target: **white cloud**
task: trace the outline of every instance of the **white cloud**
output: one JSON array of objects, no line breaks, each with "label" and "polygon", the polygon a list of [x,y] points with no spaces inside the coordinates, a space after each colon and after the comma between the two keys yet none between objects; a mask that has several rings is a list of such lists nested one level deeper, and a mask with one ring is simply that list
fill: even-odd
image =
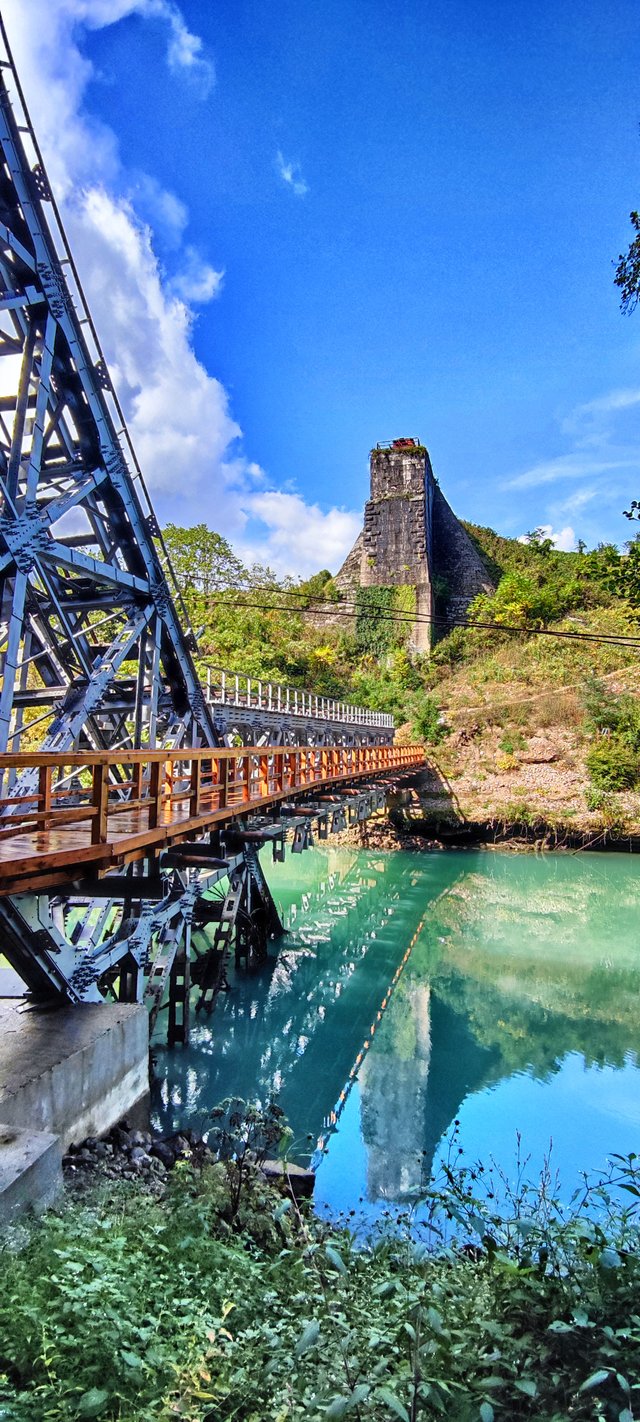
[{"label": "white cloud", "polygon": [[567,526],[555,533],[552,528],[547,536],[551,537],[555,547],[560,550],[565,551],[575,551],[577,547],[577,537],[574,530],[571,526]]},{"label": "white cloud", "polygon": [[303,176],[299,163],[285,160],[282,153],[279,149],[276,155],[276,166],[280,177],[286,186],[290,188],[296,196],[303,197],[308,193],[309,187]]},{"label": "white cloud", "polygon": [[577,406],[567,419],[563,427],[572,429],[584,419],[609,415],[640,405],[640,388],[625,388],[611,391],[590,401]]},{"label": "white cloud", "polygon": [[161,186],[156,180],[146,173],[136,173],[128,186],[126,195],[139,216],[147,220],[161,237],[170,250],[179,249],[189,221],[189,214],[185,205],[175,194]]},{"label": "white cloud", "polygon": [[[167,61],[172,72],[196,81],[202,95],[210,91],[214,72],[200,38],[189,31],[178,7],[164,0],[4,0],[3,15],[27,100],[101,340],[150,492],[171,506],[171,517],[188,523],[203,520],[234,539],[244,535],[251,555],[269,562],[281,572],[311,572],[325,563],[336,569],[353,542],[360,522],[355,514],[309,506],[297,495],[268,491],[264,472],[241,454],[240,429],[231,414],[226,390],[197,359],[192,345],[193,306],[208,302],[219,293],[223,275],[184,240],[189,215],[179,196],[164,189],[152,175],[124,170],[115,133],[90,115],[84,105],[86,89],[95,71],[78,46],[83,28],[97,30],[132,16],[165,24],[168,32]],[[279,154],[281,179],[300,197],[308,190],[297,163],[286,163]],[[173,275],[166,278],[153,251],[154,228],[175,258]]]},{"label": "white cloud", "polygon": [[260,543],[256,548],[247,543],[241,551],[248,561],[266,562],[278,572],[293,572],[304,576],[327,566],[331,571],[336,571],[354,543],[361,526],[361,515],[354,512],[333,508],[324,513],[318,505],[309,505],[297,494],[272,491],[256,493],[247,503],[249,514],[263,526],[263,532]]},{"label": "white cloud", "polygon": [[575,451],[547,461],[543,461],[523,471],[503,482],[504,489],[533,488],[567,479],[601,476],[613,470],[634,468],[638,467],[640,453],[629,451],[616,458],[596,458],[579,451]]},{"label": "white cloud", "polygon": [[157,12],[161,18],[168,20],[170,28],[170,36],[168,48],[168,62],[173,70],[184,71],[197,83],[203,96],[209,92],[215,81],[215,72],[212,62],[204,56],[202,39],[189,31],[179,10],[173,5],[161,0],[148,0],[147,8],[149,13]]},{"label": "white cloud", "polygon": [[170,288],[174,293],[188,304],[206,304],[218,295],[224,278],[224,272],[215,270],[210,264],[204,261],[193,247],[186,246],[181,271],[170,281]]},{"label": "white cloud", "polygon": [[[573,528],[569,526],[564,527],[558,531],[554,531],[551,524],[539,525],[539,531],[545,539],[550,539],[556,549],[563,551],[575,551],[577,547],[577,537]],[[517,541],[524,544],[529,542],[528,534],[518,536]]]},{"label": "white cloud", "polygon": [[579,512],[590,504],[602,492],[596,487],[588,487],[574,493],[554,505],[556,512],[563,515],[568,514],[574,514]]},{"label": "white cloud", "polygon": [[513,474],[503,482],[502,488],[525,490],[579,479],[586,486],[547,510],[547,516],[555,517],[559,510],[569,513],[578,511],[595,497],[596,492],[605,498],[622,482],[624,471],[637,472],[640,465],[640,387],[611,389],[589,401],[579,404],[557,421],[566,450]]},{"label": "white cloud", "polygon": [[66,216],[72,244],[91,295],[91,304],[100,310],[99,328],[107,350],[114,381],[124,405],[134,445],[151,490],[202,495],[219,473],[229,444],[241,434],[229,412],[226,392],[196,359],[190,343],[192,316],[186,303],[164,289],[148,228],[139,223],[129,202],[113,198],[104,188],[92,187]]}]

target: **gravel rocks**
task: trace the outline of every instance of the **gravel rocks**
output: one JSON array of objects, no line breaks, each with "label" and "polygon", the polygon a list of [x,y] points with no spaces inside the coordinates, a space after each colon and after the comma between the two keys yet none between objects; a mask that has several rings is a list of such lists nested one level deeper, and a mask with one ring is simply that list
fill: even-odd
[{"label": "gravel rocks", "polygon": [[71,1145],[62,1162],[66,1185],[79,1190],[101,1178],[135,1180],[142,1183],[153,1193],[161,1193],[165,1186],[167,1174],[179,1160],[190,1160],[198,1167],[213,1157],[206,1143],[193,1131],[187,1130],[166,1138],[154,1137],[151,1133],[130,1128],[125,1120],[112,1127],[104,1138],[89,1137],[83,1142]]}]

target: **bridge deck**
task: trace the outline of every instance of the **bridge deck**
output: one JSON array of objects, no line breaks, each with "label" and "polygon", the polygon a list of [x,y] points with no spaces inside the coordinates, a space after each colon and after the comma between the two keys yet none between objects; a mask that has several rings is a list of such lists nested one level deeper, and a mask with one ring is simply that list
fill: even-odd
[{"label": "bridge deck", "polygon": [[262,747],[235,749],[43,754],[0,755],[0,773],[17,772],[17,785],[0,799],[0,895],[66,886],[87,871],[102,873],[252,810],[260,810],[309,791],[313,787],[330,787],[381,774],[409,769],[424,762],[423,747],[374,746],[370,747]]}]

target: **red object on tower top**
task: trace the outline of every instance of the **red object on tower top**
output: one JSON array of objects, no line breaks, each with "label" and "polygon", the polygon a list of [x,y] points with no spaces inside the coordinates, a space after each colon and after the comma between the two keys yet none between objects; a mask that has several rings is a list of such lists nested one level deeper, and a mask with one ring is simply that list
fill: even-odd
[{"label": "red object on tower top", "polygon": [[414,438],[401,438],[399,439],[395,439],[392,443],[392,447],[395,449],[410,448],[418,446],[418,441]]}]

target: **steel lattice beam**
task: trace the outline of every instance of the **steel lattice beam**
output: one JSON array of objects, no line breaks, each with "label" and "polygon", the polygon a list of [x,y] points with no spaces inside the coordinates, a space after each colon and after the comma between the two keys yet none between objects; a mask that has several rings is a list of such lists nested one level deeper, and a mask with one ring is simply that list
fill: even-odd
[{"label": "steel lattice beam", "polygon": [[[126,441],[115,430],[120,414],[26,113],[13,111],[21,103],[15,75],[10,92],[4,76],[13,73],[5,64],[0,74],[0,555],[0,596],[5,626],[1,652],[3,684],[0,700],[0,750],[17,750],[30,730],[24,693],[56,688],[43,748],[122,745],[123,729],[132,746],[141,735],[152,742],[168,730],[173,743],[215,745],[219,739],[201,690],[192,657],[192,641],[177,612],[154,516]],[[128,682],[126,721],[112,706],[114,683]],[[105,615],[110,619],[107,648],[103,644]]]},{"label": "steel lattice beam", "polygon": [[[346,707],[344,723],[308,709],[303,718],[282,712],[280,690],[255,709],[251,693],[231,708],[222,691],[222,705],[204,697],[193,660],[194,642],[166,552],[59,217],[0,20],[0,673],[0,753],[34,749],[62,752],[151,747],[212,747],[256,733],[295,743],[303,735],[316,744],[389,741],[393,733],[382,717],[377,729],[364,712],[359,725]],[[198,865],[163,873],[151,859],[142,880],[159,880],[163,888],[147,901],[132,865],[128,882],[116,875],[113,897],[82,895],[78,887],[61,888],[61,896],[25,893],[0,901],[0,944],[36,997],[59,996],[73,1002],[101,1001],[108,992],[150,1000],[155,1013],[168,980],[188,1003],[189,969],[174,970],[175,954],[188,959],[192,917],[205,883]],[[39,769],[8,772],[10,791],[2,825],[38,784]],[[173,1027],[174,1039],[185,1040],[189,1022]],[[119,796],[129,793],[114,774]]]}]

